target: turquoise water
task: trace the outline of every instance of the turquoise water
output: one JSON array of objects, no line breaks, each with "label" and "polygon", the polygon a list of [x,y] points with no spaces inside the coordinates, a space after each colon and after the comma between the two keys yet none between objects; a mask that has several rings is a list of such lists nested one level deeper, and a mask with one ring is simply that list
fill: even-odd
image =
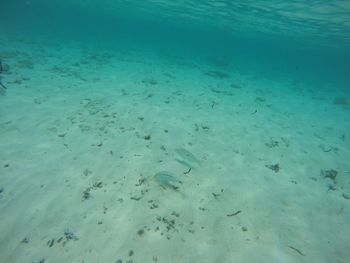
[{"label": "turquoise water", "polygon": [[349,1],[260,1],[194,0],[172,1],[167,0],[121,1],[38,0],[18,1],[2,0],[0,7],[0,229],[0,262],[310,262],[349,262],[350,210],[350,5]]},{"label": "turquoise water", "polygon": [[296,74],[300,77],[323,80],[336,81],[345,88],[348,82],[350,56],[349,51],[350,40],[349,23],[349,4],[345,1],[333,1],[329,3],[322,1],[292,1],[288,3],[281,1],[251,1],[244,3],[236,3],[229,1],[184,1],[180,3],[172,3],[168,1],[144,1],[138,4],[131,1],[105,1],[96,3],[92,1],[87,2],[81,1],[41,1],[37,0],[24,3],[20,1],[6,1],[1,11],[2,31],[12,35],[16,32],[50,34],[49,38],[56,37],[80,40],[99,45],[113,45],[122,41],[130,41],[137,44],[137,49],[158,47],[181,53],[189,52],[194,56],[223,56],[237,60],[241,67],[256,67],[271,70],[282,70],[278,74]]}]

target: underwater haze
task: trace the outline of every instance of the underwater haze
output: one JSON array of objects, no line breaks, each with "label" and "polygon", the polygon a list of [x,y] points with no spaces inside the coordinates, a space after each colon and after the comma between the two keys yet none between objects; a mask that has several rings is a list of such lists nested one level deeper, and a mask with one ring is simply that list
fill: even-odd
[{"label": "underwater haze", "polygon": [[99,0],[0,0],[0,262],[54,263],[58,262],[103,263],[177,263],[286,262],[348,263],[350,259],[350,2],[345,0],[315,1],[248,0],[244,1],[214,0]]}]

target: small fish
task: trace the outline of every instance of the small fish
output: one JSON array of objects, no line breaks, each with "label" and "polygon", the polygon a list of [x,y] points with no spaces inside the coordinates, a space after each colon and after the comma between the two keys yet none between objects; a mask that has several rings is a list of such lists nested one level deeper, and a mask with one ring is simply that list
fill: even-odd
[{"label": "small fish", "polygon": [[188,162],[195,165],[200,166],[201,163],[200,162],[195,155],[190,152],[187,150],[183,148],[179,148],[175,149],[176,154],[184,160],[182,161]]},{"label": "small fish", "polygon": [[179,183],[180,183],[175,176],[174,176],[170,173],[166,171],[161,171],[163,172],[158,172],[158,173],[154,175],[154,180],[164,189],[171,189],[177,191],[179,190]]}]

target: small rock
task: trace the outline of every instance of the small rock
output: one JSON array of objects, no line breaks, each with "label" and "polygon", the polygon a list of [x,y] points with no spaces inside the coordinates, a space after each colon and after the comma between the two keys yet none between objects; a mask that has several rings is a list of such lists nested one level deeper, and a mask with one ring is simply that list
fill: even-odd
[{"label": "small rock", "polygon": [[272,165],[266,165],[264,166],[270,169],[275,172],[277,172],[281,169],[280,168],[279,164],[276,164]]},{"label": "small rock", "polygon": [[21,243],[29,243],[29,238],[26,237],[22,239]]}]

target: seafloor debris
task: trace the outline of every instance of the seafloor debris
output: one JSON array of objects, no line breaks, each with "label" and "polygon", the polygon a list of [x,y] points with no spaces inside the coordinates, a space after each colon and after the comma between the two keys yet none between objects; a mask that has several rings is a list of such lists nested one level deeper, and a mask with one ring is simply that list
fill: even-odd
[{"label": "seafloor debris", "polygon": [[239,210],[230,214],[225,215],[228,217],[230,217],[235,216],[242,212],[243,211]]},{"label": "seafloor debris", "polygon": [[321,170],[321,174],[324,178],[328,178],[332,180],[332,181],[336,181],[335,180],[338,174],[338,171],[334,170],[335,169],[331,169],[329,170]]},{"label": "seafloor debris", "polygon": [[306,255],[299,249],[292,246],[288,246],[288,247],[298,253],[299,255],[304,256]]},{"label": "seafloor debris", "polygon": [[26,237],[22,239],[21,242],[22,243],[26,244],[29,243],[29,239],[30,238]]},{"label": "seafloor debris", "polygon": [[217,200],[219,200],[219,199],[221,195],[222,192],[223,194],[224,190],[225,189],[221,189],[220,193],[216,193],[212,192],[213,197]]},{"label": "seafloor debris", "polygon": [[182,173],[186,175],[190,173],[192,168],[191,167],[186,171]]},{"label": "seafloor debris", "polygon": [[62,241],[62,246],[65,246],[66,243],[72,240],[75,241],[79,240],[79,239],[72,231],[66,230],[62,236],[56,239],[57,238],[53,238],[47,241],[47,246],[51,248],[53,245],[54,247],[55,242],[57,243],[61,243]]},{"label": "seafloor debris", "polygon": [[269,147],[270,148],[278,147],[279,145],[279,141],[275,140],[272,138],[270,138],[270,141],[266,143],[265,142],[265,146]]},{"label": "seafloor debris", "polygon": [[91,196],[90,190],[91,192],[91,190],[95,190],[99,188],[102,188],[103,186],[103,185],[102,181],[98,181],[100,182],[95,182],[94,184],[83,191],[82,200],[82,201],[86,201],[85,200],[90,198]]},{"label": "seafloor debris", "polygon": [[264,166],[270,169],[275,172],[277,172],[281,169],[280,168],[279,164],[269,164],[271,165],[266,165]]},{"label": "seafloor debris", "polygon": [[336,178],[339,172],[333,169],[329,169],[331,170],[321,170],[320,175],[324,177],[322,178],[328,178],[333,182],[328,185],[328,190],[333,190],[331,191],[337,190],[336,183]]}]

